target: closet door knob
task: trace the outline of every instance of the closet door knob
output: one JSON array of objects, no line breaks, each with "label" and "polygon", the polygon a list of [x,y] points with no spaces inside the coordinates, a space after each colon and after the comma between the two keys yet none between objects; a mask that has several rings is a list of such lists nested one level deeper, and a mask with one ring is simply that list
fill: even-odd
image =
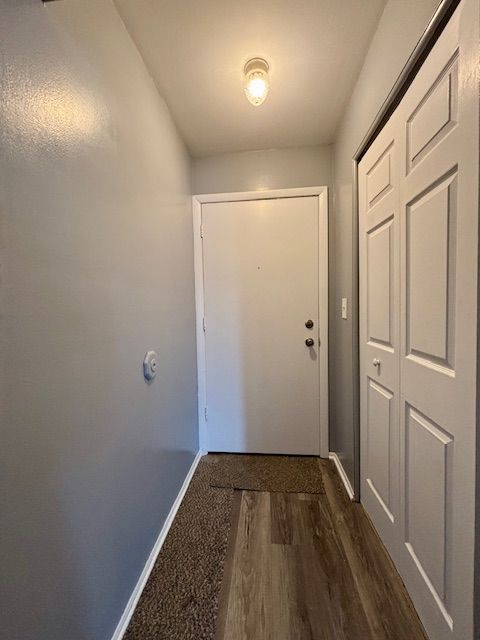
[{"label": "closet door knob", "polygon": [[374,358],[373,360],[373,364],[375,367],[379,367],[381,363],[379,359],[378,358]]},{"label": "closet door knob", "polygon": [[309,347],[313,347],[314,345],[314,339],[311,338],[307,338],[305,341],[306,346]]}]

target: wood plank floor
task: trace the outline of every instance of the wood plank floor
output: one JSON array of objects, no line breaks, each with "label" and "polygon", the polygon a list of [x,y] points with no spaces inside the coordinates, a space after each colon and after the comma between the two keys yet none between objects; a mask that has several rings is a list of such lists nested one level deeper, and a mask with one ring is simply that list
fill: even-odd
[{"label": "wood plank floor", "polygon": [[226,567],[223,583],[216,640],[425,640],[424,631],[402,583],[361,505],[350,502],[331,461],[320,461],[326,493],[319,495],[237,491]]}]

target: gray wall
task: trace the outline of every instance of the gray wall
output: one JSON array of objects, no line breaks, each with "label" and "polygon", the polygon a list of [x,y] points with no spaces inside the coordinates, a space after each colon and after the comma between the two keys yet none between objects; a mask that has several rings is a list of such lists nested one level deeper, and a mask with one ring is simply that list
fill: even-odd
[{"label": "gray wall", "polygon": [[276,189],[311,186],[331,186],[331,146],[317,146],[231,153],[195,158],[192,162],[192,189],[194,194],[271,189]]},{"label": "gray wall", "polygon": [[[0,116],[0,231],[1,279],[0,300],[1,512],[1,638],[7,640],[109,640],[197,449],[192,228],[190,205],[190,161],[170,117],[110,0],[71,0],[44,5],[38,0],[0,0],[1,109]],[[142,355],[151,347],[160,355],[159,373],[153,384],[146,384],[142,375]]]},{"label": "gray wall", "polygon": [[341,298],[346,297],[351,301],[353,288],[352,267],[352,252],[354,240],[352,236],[352,158],[360,143],[429,21],[440,0],[388,0],[349,103],[337,131],[334,147],[334,202],[332,258],[333,262],[333,291],[334,319],[331,323],[331,351],[332,355],[330,373],[331,396],[330,417],[330,448],[338,454],[352,483],[354,476],[354,457],[353,444],[354,422],[352,396],[353,390],[352,362],[353,350],[353,325],[351,312],[347,320],[341,320]]}]

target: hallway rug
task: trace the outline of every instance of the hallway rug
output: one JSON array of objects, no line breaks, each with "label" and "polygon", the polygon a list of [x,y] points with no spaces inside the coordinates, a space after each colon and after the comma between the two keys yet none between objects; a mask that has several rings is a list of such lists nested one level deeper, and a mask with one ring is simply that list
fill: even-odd
[{"label": "hallway rug", "polygon": [[211,461],[211,487],[230,488],[242,490],[289,493],[304,493],[315,494],[324,493],[321,471],[319,464],[319,458],[310,456],[262,455],[239,454],[208,454]]},{"label": "hallway rug", "polygon": [[199,463],[135,610],[123,640],[213,640],[214,635],[230,527],[230,520],[234,491],[230,489],[215,489],[210,486],[210,456],[204,456]]}]

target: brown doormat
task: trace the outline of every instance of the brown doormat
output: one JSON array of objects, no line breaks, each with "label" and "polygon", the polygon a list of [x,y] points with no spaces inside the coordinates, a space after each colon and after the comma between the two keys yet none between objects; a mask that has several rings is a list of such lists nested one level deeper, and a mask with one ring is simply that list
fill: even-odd
[{"label": "brown doormat", "polygon": [[232,489],[217,489],[210,486],[210,462],[205,455],[200,461],[141,596],[123,640],[214,640],[215,629],[229,533],[231,512],[234,493]]},{"label": "brown doormat", "polygon": [[324,493],[324,489],[318,457],[308,456],[263,455],[238,454],[211,454],[207,457],[211,459],[211,487],[239,489],[253,491],[320,494]]}]

